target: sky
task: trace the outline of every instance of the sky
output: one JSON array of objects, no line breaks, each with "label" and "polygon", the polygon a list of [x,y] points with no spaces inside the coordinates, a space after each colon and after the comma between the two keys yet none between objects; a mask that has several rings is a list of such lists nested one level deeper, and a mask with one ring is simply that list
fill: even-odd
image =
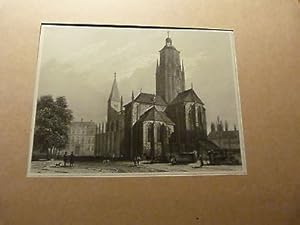
[{"label": "sky", "polygon": [[216,121],[218,115],[223,121],[228,120],[230,130],[234,124],[238,124],[238,118],[237,75],[235,71],[235,51],[232,46],[233,36],[232,32],[228,31],[169,29],[99,27],[86,27],[64,26],[42,25],[39,54],[38,87],[38,97],[43,95],[66,96],[69,106],[73,112],[76,120],[83,119],[87,121],[92,120],[96,122],[106,121],[107,103],[114,77],[116,71],[118,85],[120,93],[123,97],[125,105],[131,99],[132,90],[136,96],[140,91],[155,94],[155,80],[156,62],[159,57],[159,50],[163,48],[168,30],[174,46],[180,51],[180,56],[184,63],[186,80],[186,89],[190,88],[192,82],[194,90],[204,103],[206,108],[208,125]]}]

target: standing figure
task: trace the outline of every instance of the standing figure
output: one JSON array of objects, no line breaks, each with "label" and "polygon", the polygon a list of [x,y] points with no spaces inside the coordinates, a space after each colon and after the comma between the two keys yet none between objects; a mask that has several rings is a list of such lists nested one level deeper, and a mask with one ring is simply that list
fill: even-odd
[{"label": "standing figure", "polygon": [[65,152],[63,156],[64,166],[65,167],[66,167],[67,161],[67,152]]},{"label": "standing figure", "polygon": [[203,159],[202,154],[199,154],[200,167],[203,167],[204,163],[203,164]]},{"label": "standing figure", "polygon": [[71,152],[70,157],[70,167],[73,167],[74,163],[74,156],[73,152]]},{"label": "standing figure", "polygon": [[137,161],[137,165],[141,165],[140,164],[141,157],[139,156],[137,156],[136,161]]}]

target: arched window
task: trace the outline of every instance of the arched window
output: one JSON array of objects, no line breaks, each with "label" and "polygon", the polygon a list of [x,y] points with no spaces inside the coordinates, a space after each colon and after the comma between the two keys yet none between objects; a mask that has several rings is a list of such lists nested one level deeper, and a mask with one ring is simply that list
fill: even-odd
[{"label": "arched window", "polygon": [[147,141],[150,142],[151,142],[153,137],[152,130],[152,124],[149,124],[147,130]]},{"label": "arched window", "polygon": [[114,122],[111,122],[111,124],[110,131],[114,131]]},{"label": "arched window", "polygon": [[116,124],[116,132],[119,128],[119,121],[117,119]]},{"label": "arched window", "polygon": [[202,113],[202,109],[200,105],[198,108],[198,120],[200,127],[204,126],[202,125],[203,123]]},{"label": "arched window", "polygon": [[161,127],[159,124],[156,128],[157,132],[157,142],[161,142]]},{"label": "arched window", "polygon": [[195,112],[194,105],[190,105],[192,106],[190,107],[188,115],[189,123],[191,129],[192,131],[195,127]]}]

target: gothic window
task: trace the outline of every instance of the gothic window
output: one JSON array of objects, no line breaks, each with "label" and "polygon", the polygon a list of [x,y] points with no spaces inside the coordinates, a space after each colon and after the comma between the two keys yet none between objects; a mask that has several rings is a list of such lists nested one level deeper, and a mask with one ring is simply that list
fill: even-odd
[{"label": "gothic window", "polygon": [[137,105],[136,108],[136,120],[140,119],[139,118],[139,105]]},{"label": "gothic window", "polygon": [[111,124],[110,131],[113,131],[114,129],[114,123],[112,122]]},{"label": "gothic window", "polygon": [[147,130],[147,141],[150,142],[152,141],[153,134],[152,133],[152,126],[153,125],[149,124]]},{"label": "gothic window", "polygon": [[157,126],[156,130],[157,128],[157,142],[161,142],[161,126]]},{"label": "gothic window", "polygon": [[200,126],[202,127],[202,111],[200,105],[198,108],[198,121]]},{"label": "gothic window", "polygon": [[194,115],[195,113],[194,106],[191,106],[188,114],[189,121],[191,130],[193,130],[195,126],[195,115]]}]

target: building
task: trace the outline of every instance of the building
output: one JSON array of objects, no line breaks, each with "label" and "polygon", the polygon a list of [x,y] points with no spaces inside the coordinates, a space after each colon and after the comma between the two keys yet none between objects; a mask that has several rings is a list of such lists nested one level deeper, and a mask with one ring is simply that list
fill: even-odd
[{"label": "building", "polygon": [[123,100],[119,93],[116,76],[116,72],[114,75],[114,79],[111,91],[108,99],[107,106],[107,122],[103,122],[98,125],[96,131],[96,135],[95,146],[96,144],[95,152],[95,156],[99,157],[108,158],[124,158],[122,151],[122,146],[124,146],[124,119]]},{"label": "building", "polygon": [[196,94],[192,88],[178,94],[175,99],[168,104],[166,111],[167,115],[176,123],[175,129],[174,147],[172,148],[177,148],[182,151],[190,151],[197,150],[198,146],[200,140],[206,141],[207,139],[206,114],[204,104],[201,100]]},{"label": "building", "polygon": [[159,96],[153,94],[141,93],[136,97],[132,94],[132,101],[125,105],[125,136],[124,157],[131,159],[138,155],[147,158],[155,159],[159,160],[164,158],[167,151],[168,153],[169,145],[168,141],[166,141],[174,130],[174,124],[164,112],[167,106],[164,100]]},{"label": "building", "polygon": [[83,119],[80,120],[82,121],[73,122],[72,121],[68,132],[69,141],[66,147],[66,151],[69,153],[73,152],[76,156],[85,157],[94,157],[95,153],[95,140],[96,130],[97,124],[92,121],[83,121]]},{"label": "building", "polygon": [[203,102],[192,88],[185,91],[185,76],[184,67],[180,59],[180,53],[173,44],[169,34],[165,41],[163,48],[159,51],[160,55],[160,61],[157,61],[156,76],[156,93],[139,93],[136,97],[132,91],[131,101],[123,106],[123,101],[118,89],[116,74],[113,82],[111,92],[108,99],[107,121],[98,125],[97,130],[95,156],[102,157],[132,159],[138,156],[147,159],[159,161],[167,160],[172,153],[178,152],[207,151],[211,148],[217,148],[207,137],[206,110]]},{"label": "building", "polygon": [[211,130],[209,134],[208,135],[208,139],[218,146],[223,154],[224,160],[230,160],[234,161],[238,164],[241,164],[240,143],[239,135],[239,131],[237,130],[235,124],[233,130],[229,130],[228,122],[226,120],[223,125],[223,121],[218,117],[216,123],[212,123],[211,126]]},{"label": "building", "polygon": [[180,52],[173,46],[171,38],[168,35],[165,46],[160,50],[160,62],[157,61],[156,76],[156,95],[161,96],[166,103],[170,103],[179,93],[185,90],[185,79],[184,66],[180,64]]}]

